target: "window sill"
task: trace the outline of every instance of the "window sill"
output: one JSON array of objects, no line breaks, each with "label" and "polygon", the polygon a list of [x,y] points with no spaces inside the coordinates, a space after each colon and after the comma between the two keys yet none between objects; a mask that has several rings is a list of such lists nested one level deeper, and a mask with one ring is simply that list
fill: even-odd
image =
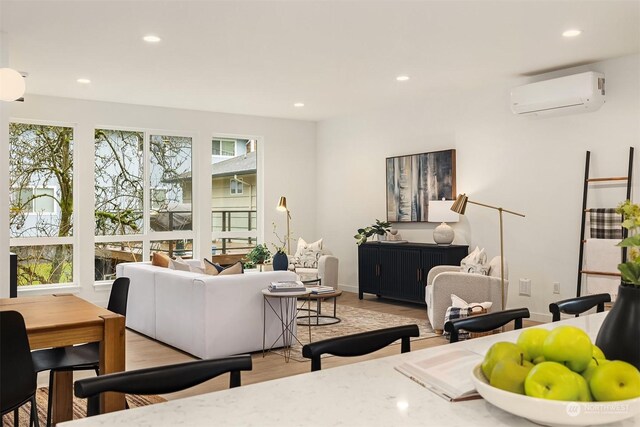
[{"label": "window sill", "polygon": [[113,281],[97,281],[99,282],[94,282],[93,287],[95,291],[102,292],[110,291],[113,283]]},{"label": "window sill", "polygon": [[64,285],[38,285],[26,286],[18,287],[18,296],[28,296],[45,295],[65,293],[70,293],[75,294],[81,292],[81,287],[75,284],[66,284]]}]

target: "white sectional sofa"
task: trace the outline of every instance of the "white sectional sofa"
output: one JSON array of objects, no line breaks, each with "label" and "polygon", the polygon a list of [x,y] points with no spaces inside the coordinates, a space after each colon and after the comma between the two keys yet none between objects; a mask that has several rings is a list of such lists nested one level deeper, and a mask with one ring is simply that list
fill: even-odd
[{"label": "white sectional sofa", "polygon": [[[261,291],[273,281],[296,280],[296,274],[288,271],[277,271],[219,276],[212,276],[154,266],[147,262],[118,264],[116,271],[117,277],[130,277],[126,323],[127,327],[162,342],[201,358],[215,358],[262,350],[263,346],[263,324],[266,324],[266,347],[270,346],[282,332],[281,322],[267,305],[266,312],[266,322],[264,322],[263,295]],[[282,346],[281,337],[275,347]],[[271,303],[276,308],[277,301]]]}]

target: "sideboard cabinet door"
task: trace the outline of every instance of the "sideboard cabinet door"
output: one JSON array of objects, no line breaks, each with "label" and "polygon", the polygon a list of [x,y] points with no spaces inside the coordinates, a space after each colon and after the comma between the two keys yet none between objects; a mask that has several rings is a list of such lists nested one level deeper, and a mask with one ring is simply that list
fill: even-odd
[{"label": "sideboard cabinet door", "polygon": [[358,246],[359,298],[362,299],[364,293],[376,294],[376,296],[424,304],[427,275],[430,269],[438,265],[458,265],[468,252],[468,245],[459,245],[441,246],[434,244],[426,244],[412,243],[396,244],[373,242],[369,242]]}]

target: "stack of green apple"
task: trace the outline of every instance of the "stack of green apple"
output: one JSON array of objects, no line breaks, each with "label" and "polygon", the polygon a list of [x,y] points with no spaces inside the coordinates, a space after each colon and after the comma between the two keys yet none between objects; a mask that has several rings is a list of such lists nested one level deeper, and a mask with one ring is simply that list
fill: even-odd
[{"label": "stack of green apple", "polygon": [[550,331],[545,329],[537,328],[524,329],[515,342],[496,342],[488,351],[481,365],[482,371],[492,386],[508,391],[538,398],[566,401],[617,401],[640,397],[640,372],[635,366],[623,361],[608,361],[600,349],[592,343],[588,335],[580,329],[572,326],[560,326]]}]

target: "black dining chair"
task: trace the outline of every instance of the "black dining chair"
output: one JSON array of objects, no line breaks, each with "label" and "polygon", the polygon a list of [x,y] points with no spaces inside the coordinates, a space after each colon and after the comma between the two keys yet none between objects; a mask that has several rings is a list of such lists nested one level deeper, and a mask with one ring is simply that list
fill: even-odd
[{"label": "black dining chair", "polygon": [[501,327],[514,320],[514,329],[522,329],[523,318],[530,318],[530,311],[526,308],[518,308],[462,318],[447,321],[444,326],[444,330],[450,333],[450,342],[453,343],[459,341],[459,331],[462,329],[466,331],[475,333],[482,332],[487,332]]},{"label": "black dining chair", "polygon": [[401,353],[410,352],[410,337],[419,337],[419,329],[417,325],[413,324],[360,333],[328,339],[304,345],[302,349],[302,355],[306,358],[311,359],[311,371],[316,371],[321,370],[321,358],[322,354],[331,354],[336,356],[347,357],[360,356],[374,352],[383,348],[397,340],[401,339]]},{"label": "black dining chair", "polygon": [[583,313],[595,307],[597,312],[603,312],[605,307],[605,303],[611,302],[611,296],[607,293],[597,294],[589,295],[567,299],[555,302],[549,305],[549,310],[552,314],[552,322],[559,321],[562,313],[578,316]]},{"label": "black dining chair", "polygon": [[250,355],[241,355],[221,359],[201,360],[178,364],[155,367],[94,377],[75,381],[74,390],[76,397],[87,398],[87,416],[99,415],[100,411],[100,393],[107,392],[115,392],[140,395],[165,394],[180,391],[197,385],[225,373],[230,373],[230,388],[239,387],[241,383],[241,371],[252,371],[252,360]]},{"label": "black dining chair", "polygon": [[30,355],[30,348],[24,318],[18,311],[0,311],[0,418],[13,410],[14,416],[14,425],[19,426],[19,408],[30,401],[30,426],[39,427],[36,402],[37,376]]},{"label": "black dining chair", "polygon": [[[47,427],[51,426],[51,414],[52,408],[55,372],[60,371],[93,370],[99,375],[99,342],[93,342],[80,345],[47,349],[34,351],[31,353],[35,371],[38,372],[50,371],[47,416],[46,423]],[[115,280],[112,286],[107,308],[110,311],[126,317],[126,312],[130,279],[125,277],[120,277]]]}]

